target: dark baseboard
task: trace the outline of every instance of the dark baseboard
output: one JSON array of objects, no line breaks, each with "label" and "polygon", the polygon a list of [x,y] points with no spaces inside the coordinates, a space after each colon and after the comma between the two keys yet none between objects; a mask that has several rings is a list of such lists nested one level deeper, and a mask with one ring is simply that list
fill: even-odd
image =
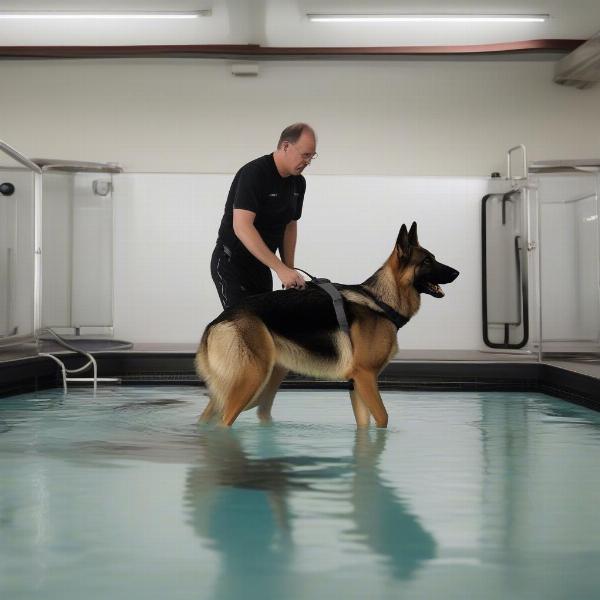
[{"label": "dark baseboard", "polygon": [[[544,363],[478,362],[419,362],[397,361],[389,364],[380,376],[380,386],[382,390],[463,391],[502,391],[541,392],[600,411],[600,379]],[[190,353],[129,352],[101,352],[95,355],[100,376],[118,378],[122,385],[203,385],[194,372],[194,355]],[[20,360],[0,362],[0,396],[7,396],[61,386],[60,370],[52,359],[36,356]],[[312,379],[291,373],[282,384],[283,389],[348,389],[351,383],[342,381],[336,382]],[[82,365],[84,358],[73,354],[60,354],[69,369]]]}]

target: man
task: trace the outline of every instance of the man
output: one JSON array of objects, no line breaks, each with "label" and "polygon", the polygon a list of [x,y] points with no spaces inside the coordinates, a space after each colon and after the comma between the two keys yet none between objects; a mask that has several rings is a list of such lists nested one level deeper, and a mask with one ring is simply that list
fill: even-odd
[{"label": "man", "polygon": [[[316,134],[310,126],[304,123],[296,123],[288,127],[282,132],[275,152],[256,159],[243,166],[235,176],[230,189],[218,234],[217,243],[211,259],[211,274],[224,309],[231,306],[246,296],[271,291],[273,286],[271,269],[276,273],[285,288],[304,287],[305,281],[298,272],[293,269],[297,234],[297,221],[301,216],[306,183],[302,173],[316,156]],[[276,250],[280,253],[281,259],[275,255]]]}]

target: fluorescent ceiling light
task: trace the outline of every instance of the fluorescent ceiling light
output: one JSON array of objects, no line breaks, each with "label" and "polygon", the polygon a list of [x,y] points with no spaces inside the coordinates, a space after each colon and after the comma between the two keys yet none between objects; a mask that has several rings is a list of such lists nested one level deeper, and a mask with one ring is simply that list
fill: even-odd
[{"label": "fluorescent ceiling light", "polygon": [[126,12],[100,13],[69,11],[31,12],[0,12],[0,19],[28,20],[37,19],[49,20],[82,19],[113,19],[117,20],[126,19],[194,19],[199,17],[211,15],[211,9],[192,12]]},{"label": "fluorescent ceiling light", "polygon": [[490,15],[445,14],[350,14],[317,14],[307,14],[308,19],[315,22],[348,22],[352,23],[363,22],[377,23],[380,22],[442,22],[477,23],[481,22],[504,23],[527,22],[544,22],[548,20],[549,14],[499,15]]}]

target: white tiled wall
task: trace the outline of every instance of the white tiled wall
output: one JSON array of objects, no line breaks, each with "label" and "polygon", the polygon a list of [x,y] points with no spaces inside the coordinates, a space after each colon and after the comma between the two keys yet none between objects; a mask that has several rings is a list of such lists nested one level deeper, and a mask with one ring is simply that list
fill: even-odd
[{"label": "white tiled wall", "polygon": [[[303,216],[300,222],[296,264],[313,274],[346,283],[360,283],[383,263],[391,251],[402,223],[418,222],[420,243],[434,253],[438,259],[458,269],[462,275],[446,288],[446,297],[439,300],[424,295],[420,313],[399,333],[400,348],[423,349],[472,349],[481,347],[480,241],[479,236],[480,199],[486,192],[486,178],[429,177],[308,176]],[[204,326],[220,312],[220,304],[210,276],[209,263],[226,197],[232,179],[232,175],[166,174],[124,174],[115,178],[115,336],[137,342],[196,343]]]}]

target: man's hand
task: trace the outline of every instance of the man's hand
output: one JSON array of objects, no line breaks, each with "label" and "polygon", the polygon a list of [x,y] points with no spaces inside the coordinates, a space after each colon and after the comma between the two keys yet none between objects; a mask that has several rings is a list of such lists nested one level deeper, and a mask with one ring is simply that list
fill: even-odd
[{"label": "man's hand", "polygon": [[275,272],[281,281],[285,289],[292,288],[297,288],[302,289],[305,287],[306,283],[302,276],[295,270],[283,265]]}]

